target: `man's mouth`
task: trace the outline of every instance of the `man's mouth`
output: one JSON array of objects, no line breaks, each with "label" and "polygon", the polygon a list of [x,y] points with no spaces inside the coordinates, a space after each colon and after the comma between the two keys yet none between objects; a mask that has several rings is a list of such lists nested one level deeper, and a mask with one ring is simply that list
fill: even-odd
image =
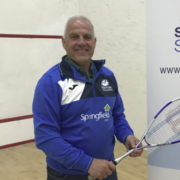
[{"label": "man's mouth", "polygon": [[85,49],[77,49],[74,51],[83,52],[87,52],[89,50]]}]

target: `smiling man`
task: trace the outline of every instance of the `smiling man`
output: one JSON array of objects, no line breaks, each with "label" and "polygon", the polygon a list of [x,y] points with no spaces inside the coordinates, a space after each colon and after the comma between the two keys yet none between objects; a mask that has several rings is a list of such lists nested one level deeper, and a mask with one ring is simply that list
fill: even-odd
[{"label": "smiling man", "polygon": [[[64,35],[62,39],[62,44],[67,54],[62,57],[62,61],[53,67],[44,74],[37,84],[34,96],[33,106],[35,137],[36,146],[46,154],[47,170],[47,180],[87,180],[89,175],[99,179],[113,180],[117,180],[116,168],[112,161],[115,158],[113,153],[115,144],[114,134],[120,142],[124,143],[128,151],[130,146],[134,148],[138,141],[128,123],[125,117],[123,103],[119,93],[117,83],[113,73],[109,69],[104,66],[106,60],[92,60],[96,43],[96,39],[94,33],[94,28],[89,19],[83,16],[76,16],[69,19],[66,25]],[[143,150],[138,150],[129,155],[133,157],[140,156]]]},{"label": "smiling man", "polygon": [[89,68],[91,61],[91,57],[93,56],[95,47],[96,45],[96,39],[94,36],[94,32],[92,24],[86,19],[80,18],[82,19],[70,19],[68,23],[67,22],[66,30],[62,39],[62,42],[63,46],[67,53],[67,57],[74,61],[75,63],[85,70],[86,73],[89,74]]}]

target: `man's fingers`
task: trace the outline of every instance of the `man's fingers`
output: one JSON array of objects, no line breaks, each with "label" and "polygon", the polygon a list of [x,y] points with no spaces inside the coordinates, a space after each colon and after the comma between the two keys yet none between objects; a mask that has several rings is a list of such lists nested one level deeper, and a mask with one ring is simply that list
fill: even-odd
[{"label": "man's fingers", "polygon": [[141,156],[141,155],[143,151],[144,150],[140,149],[138,150],[137,150],[131,153],[130,156],[133,157]]},{"label": "man's fingers", "polygon": [[112,174],[112,173],[115,169],[115,165],[113,163],[106,160],[103,160],[94,158],[88,171],[88,173],[92,176],[101,180],[101,179],[106,178],[110,175]]},{"label": "man's fingers", "polygon": [[113,173],[114,170],[115,172],[116,166],[112,163],[114,162],[109,162],[109,167]]},{"label": "man's fingers", "polygon": [[108,176],[112,174],[113,170],[114,172],[116,168],[115,165],[111,162],[109,162],[108,165],[109,170],[108,168],[107,171],[106,171]]}]

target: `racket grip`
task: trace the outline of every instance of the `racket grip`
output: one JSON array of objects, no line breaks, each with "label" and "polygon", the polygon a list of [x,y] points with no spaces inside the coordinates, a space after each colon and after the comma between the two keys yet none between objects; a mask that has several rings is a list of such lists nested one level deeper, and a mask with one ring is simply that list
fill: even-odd
[{"label": "racket grip", "polygon": [[117,162],[114,160],[111,162],[115,165],[117,165]]}]

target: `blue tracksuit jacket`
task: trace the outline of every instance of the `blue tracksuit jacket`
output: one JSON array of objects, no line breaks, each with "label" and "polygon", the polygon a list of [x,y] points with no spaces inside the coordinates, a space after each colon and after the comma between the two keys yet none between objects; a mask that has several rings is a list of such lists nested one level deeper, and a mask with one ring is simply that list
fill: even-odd
[{"label": "blue tracksuit jacket", "polygon": [[34,97],[33,104],[34,126],[36,146],[46,154],[46,160],[48,165],[62,173],[71,174],[87,174],[93,158],[105,159],[109,161],[113,160],[114,157],[113,152],[115,143],[114,134],[120,142],[124,143],[125,139],[128,135],[133,134],[133,132],[125,118],[123,103],[119,93],[117,83],[113,73],[108,68],[104,67],[105,60],[93,61],[95,72],[95,78],[92,84],[87,80],[72,67],[67,64],[63,57],[61,62],[53,67],[44,74],[39,81],[36,87]]}]

